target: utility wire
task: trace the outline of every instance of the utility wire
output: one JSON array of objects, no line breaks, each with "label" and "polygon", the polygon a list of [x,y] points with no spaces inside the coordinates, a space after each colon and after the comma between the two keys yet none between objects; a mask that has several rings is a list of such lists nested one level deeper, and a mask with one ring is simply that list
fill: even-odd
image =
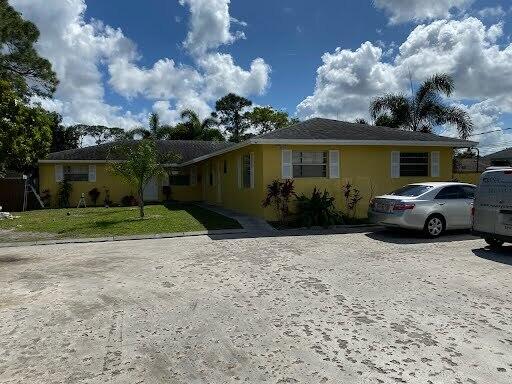
[{"label": "utility wire", "polygon": [[484,135],[486,134],[498,132],[507,130],[511,130],[512,128],[512,127],[508,127],[510,128],[505,128],[493,130],[479,133],[476,133],[468,136],[471,137],[479,135]]}]

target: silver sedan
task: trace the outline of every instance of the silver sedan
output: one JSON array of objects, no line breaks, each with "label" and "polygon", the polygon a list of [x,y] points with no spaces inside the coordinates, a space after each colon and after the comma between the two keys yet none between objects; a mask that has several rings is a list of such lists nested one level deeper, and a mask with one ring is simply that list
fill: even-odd
[{"label": "silver sedan", "polygon": [[440,236],[445,230],[460,229],[470,229],[472,221],[472,209],[476,185],[452,182],[427,182],[407,185],[387,195],[379,196],[373,199],[369,208],[369,218],[371,222],[389,227],[397,227],[424,231],[430,237]]}]

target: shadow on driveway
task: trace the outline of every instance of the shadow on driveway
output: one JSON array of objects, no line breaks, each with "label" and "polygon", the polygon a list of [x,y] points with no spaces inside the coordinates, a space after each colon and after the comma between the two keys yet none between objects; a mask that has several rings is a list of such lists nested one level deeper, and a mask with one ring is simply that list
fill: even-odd
[{"label": "shadow on driveway", "polygon": [[451,231],[444,234],[438,238],[428,238],[418,231],[411,231],[396,229],[384,229],[368,233],[365,235],[374,240],[396,244],[415,244],[430,243],[449,242],[470,240],[474,240],[478,238],[465,231]]},{"label": "shadow on driveway", "polygon": [[473,249],[472,251],[474,255],[480,258],[491,261],[512,266],[512,246],[504,246],[500,249],[492,249],[488,247],[483,248]]}]

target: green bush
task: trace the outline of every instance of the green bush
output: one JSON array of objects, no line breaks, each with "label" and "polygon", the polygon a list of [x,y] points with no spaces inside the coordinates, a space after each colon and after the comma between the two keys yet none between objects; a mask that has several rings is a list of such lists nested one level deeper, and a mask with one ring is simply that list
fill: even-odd
[{"label": "green bush", "polygon": [[327,227],[331,225],[341,224],[343,221],[341,214],[336,210],[334,202],[335,198],[329,195],[329,194],[326,190],[322,193],[315,187],[310,198],[304,195],[297,198],[297,211],[299,220],[302,225],[307,227],[316,226],[320,226]]},{"label": "green bush", "polygon": [[72,190],[72,184],[66,179],[62,180],[64,181],[59,182],[58,197],[58,203],[59,207],[64,208],[66,208],[70,206],[70,197]]},{"label": "green bush", "polygon": [[98,198],[99,198],[100,192],[96,187],[92,189],[88,192],[88,194],[94,206],[96,206]]}]

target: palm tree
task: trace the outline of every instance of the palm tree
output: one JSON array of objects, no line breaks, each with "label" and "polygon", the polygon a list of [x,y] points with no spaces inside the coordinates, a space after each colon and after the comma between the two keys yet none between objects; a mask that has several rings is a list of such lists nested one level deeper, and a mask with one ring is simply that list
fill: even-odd
[{"label": "palm tree", "polygon": [[144,139],[152,138],[155,139],[169,139],[172,134],[174,127],[167,125],[160,125],[160,118],[158,113],[151,113],[149,117],[149,129],[144,127],[140,127],[134,128],[126,132],[125,138],[133,139],[136,137],[140,137]]},{"label": "palm tree", "polygon": [[384,96],[374,98],[370,106],[370,114],[375,121],[380,123],[385,122],[385,125],[415,131],[432,133],[433,127],[438,125],[449,124],[457,128],[459,136],[464,139],[468,138],[472,131],[473,125],[469,115],[464,109],[454,106],[448,106],[444,104],[441,95],[443,94],[449,97],[453,92],[454,88],[454,82],[451,76],[447,74],[435,74],[430,78],[423,82],[417,91],[409,98],[401,94],[388,94]]},{"label": "palm tree", "polygon": [[188,109],[181,112],[181,118],[184,122],[177,124],[171,136],[173,139],[192,140],[215,141],[224,141],[225,139],[221,131],[216,127],[219,123],[215,118],[209,117],[201,121],[197,113],[192,110]]}]

